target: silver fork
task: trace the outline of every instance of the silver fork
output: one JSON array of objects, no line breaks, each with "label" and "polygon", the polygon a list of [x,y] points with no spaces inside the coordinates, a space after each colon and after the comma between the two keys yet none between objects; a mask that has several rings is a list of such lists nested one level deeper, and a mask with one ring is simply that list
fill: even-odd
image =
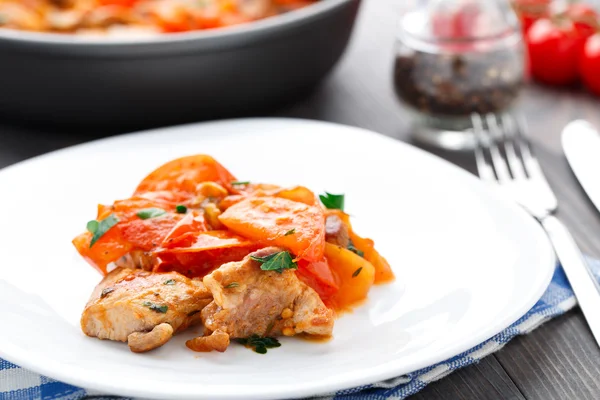
[{"label": "silver fork", "polygon": [[527,127],[523,119],[516,119],[509,115],[496,116],[491,114],[484,116],[472,114],[473,130],[476,138],[475,157],[479,176],[482,180],[498,186],[500,190],[519,204],[541,224],[548,236],[560,261],[594,337],[600,346],[600,289],[572,236],[564,225],[553,215],[557,209],[558,202],[537,160],[532,153],[526,135]]}]

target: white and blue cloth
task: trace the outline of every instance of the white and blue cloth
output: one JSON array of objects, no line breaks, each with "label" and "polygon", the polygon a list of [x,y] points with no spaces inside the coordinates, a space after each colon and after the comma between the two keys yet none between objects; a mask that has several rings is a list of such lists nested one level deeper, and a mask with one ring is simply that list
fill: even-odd
[{"label": "white and blue cloth", "polygon": [[[386,381],[342,391],[318,398],[322,400],[382,400],[389,399],[400,400],[418,392],[431,382],[441,379],[456,370],[477,362],[486,356],[500,349],[515,336],[529,333],[543,323],[564,313],[576,305],[576,300],[562,268],[558,265],[548,288],[542,297],[531,310],[504,331],[475,347],[448,360],[403,376]],[[74,400],[85,399],[104,400],[117,398],[56,381],[21,368],[7,361],[0,359],[0,400]],[[596,277],[600,281],[600,261],[588,260]]]}]

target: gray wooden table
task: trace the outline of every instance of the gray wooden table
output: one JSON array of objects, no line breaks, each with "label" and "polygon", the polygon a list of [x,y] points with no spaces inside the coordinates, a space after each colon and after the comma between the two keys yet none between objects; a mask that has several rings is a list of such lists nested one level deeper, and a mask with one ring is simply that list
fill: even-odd
[{"label": "gray wooden table", "polygon": [[[486,358],[478,364],[458,371],[443,379],[430,385],[412,398],[419,399],[600,399],[600,350],[593,340],[580,311],[576,309],[546,324],[529,335],[515,339],[499,352]],[[275,112],[271,115],[325,120],[367,128],[404,141],[410,141],[410,127],[407,116],[395,99],[391,84],[391,73],[395,18],[402,0],[364,0],[355,35],[347,53],[330,77],[309,97],[289,108]],[[529,119],[537,153],[558,196],[560,205],[559,215],[572,231],[584,252],[600,259],[600,217],[575,180],[565,160],[560,147],[560,131],[569,120],[584,117],[600,128],[600,99],[593,97],[578,89],[557,90],[530,85],[522,96],[521,106]],[[4,125],[0,121],[0,168],[36,155],[99,137],[98,133],[61,131],[54,128],[28,128]],[[472,171],[474,167],[471,155],[427,149]]]}]

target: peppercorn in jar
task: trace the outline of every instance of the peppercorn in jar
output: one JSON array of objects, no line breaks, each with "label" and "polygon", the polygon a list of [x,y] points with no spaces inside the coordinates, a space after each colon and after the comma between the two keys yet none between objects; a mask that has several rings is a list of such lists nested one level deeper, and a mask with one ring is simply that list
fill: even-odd
[{"label": "peppercorn in jar", "polygon": [[410,112],[415,122],[414,133],[416,138],[434,145],[452,149],[468,148],[472,146],[472,135],[469,131],[472,113],[501,113],[513,106],[524,81],[524,49],[519,24],[508,2],[492,0],[408,1],[400,20],[396,48],[394,74],[394,84],[397,96]]}]

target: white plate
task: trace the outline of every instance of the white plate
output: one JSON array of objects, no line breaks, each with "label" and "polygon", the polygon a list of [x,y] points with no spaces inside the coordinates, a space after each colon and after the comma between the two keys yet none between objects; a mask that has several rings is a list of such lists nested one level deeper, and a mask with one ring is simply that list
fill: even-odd
[{"label": "white plate", "polygon": [[[101,140],[49,154],[0,171],[2,221],[0,227],[0,322],[0,356],[14,363],[71,384],[117,394],[153,398],[258,399],[300,397],[335,391],[398,376],[449,358],[493,336],[523,315],[539,298],[549,283],[556,260],[541,228],[519,208],[498,196],[469,174],[423,151],[365,130],[325,123],[282,119],[252,119],[190,125]],[[95,214],[95,204],[129,196],[139,180],[158,165],[175,157],[197,153],[212,154],[241,180],[306,185],[317,191],[327,190],[346,193],[347,208],[359,233],[373,238],[392,266],[398,278],[393,284],[374,287],[367,302],[351,314],[344,314],[336,323],[333,340],[325,343],[313,343],[295,339],[282,339],[282,346],[262,356],[235,344],[224,354],[191,353],[183,344],[194,332],[183,333],[157,351],[142,355],[131,353],[126,345],[85,337],[79,327],[80,312],[100,276],[80,258],[69,242]]]}]

